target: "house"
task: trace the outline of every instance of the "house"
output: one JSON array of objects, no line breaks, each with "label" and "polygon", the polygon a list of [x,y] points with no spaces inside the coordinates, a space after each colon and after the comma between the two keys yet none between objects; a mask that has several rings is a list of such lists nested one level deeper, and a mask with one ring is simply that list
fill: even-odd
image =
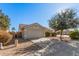
[{"label": "house", "polygon": [[[63,35],[68,35],[70,31],[71,32],[77,30],[79,30],[79,28],[71,28],[63,30]],[[59,34],[60,34],[60,30],[56,32],[58,33]]]},{"label": "house", "polygon": [[[19,27],[19,31],[21,31],[22,33],[22,38],[27,39],[36,38],[45,37],[45,32],[49,32],[52,33],[53,31],[53,30],[45,27],[37,23],[35,23],[28,25],[24,24],[20,24]],[[23,31],[22,30],[23,28]]]}]

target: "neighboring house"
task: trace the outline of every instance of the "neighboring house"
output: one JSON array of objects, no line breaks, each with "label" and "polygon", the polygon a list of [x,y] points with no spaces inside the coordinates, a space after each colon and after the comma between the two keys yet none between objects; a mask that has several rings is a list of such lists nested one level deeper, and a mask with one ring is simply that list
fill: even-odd
[{"label": "neighboring house", "polygon": [[[78,28],[70,28],[72,29],[67,29],[63,30],[63,34],[66,35],[70,34],[68,33],[70,32],[76,30],[74,29],[78,29],[79,30]],[[60,32],[59,30],[58,32]]]},{"label": "neighboring house", "polygon": [[68,35],[69,33],[70,32],[75,30],[73,29],[67,29],[63,31],[63,35],[64,34]]},{"label": "neighboring house", "polygon": [[23,27],[24,29],[24,31],[22,33],[22,37],[25,39],[36,38],[45,37],[45,32],[49,32],[52,33],[53,31],[54,30],[44,27],[41,25],[37,23],[34,23],[29,25],[21,24],[19,26],[20,31],[19,29],[20,32]]}]

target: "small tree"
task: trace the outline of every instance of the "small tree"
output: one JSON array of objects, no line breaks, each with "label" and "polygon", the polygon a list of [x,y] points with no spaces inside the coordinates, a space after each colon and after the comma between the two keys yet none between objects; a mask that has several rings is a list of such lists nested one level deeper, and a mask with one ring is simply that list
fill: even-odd
[{"label": "small tree", "polygon": [[15,38],[15,27],[12,27],[12,30],[13,38]]},{"label": "small tree", "polygon": [[2,10],[0,10],[0,29],[3,30],[7,30],[8,29],[10,25],[10,21],[9,17],[2,12]]},{"label": "small tree", "polygon": [[12,32],[15,32],[15,27],[12,27]]},{"label": "small tree", "polygon": [[77,27],[78,23],[79,25],[78,17],[76,17],[76,13],[75,10],[71,9],[64,9],[66,10],[62,10],[59,14],[58,12],[50,21],[49,19],[49,27],[50,27],[56,30],[56,31],[59,30],[61,31],[60,36],[61,34],[60,38],[62,41],[62,34],[64,29],[73,28]]}]

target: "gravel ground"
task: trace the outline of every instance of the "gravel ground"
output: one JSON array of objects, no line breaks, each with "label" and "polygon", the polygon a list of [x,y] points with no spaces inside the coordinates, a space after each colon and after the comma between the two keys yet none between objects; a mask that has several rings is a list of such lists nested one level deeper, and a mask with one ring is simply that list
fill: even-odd
[{"label": "gravel ground", "polygon": [[[79,56],[79,41],[74,41],[74,40],[71,40],[70,42],[60,41],[59,40],[47,40],[47,38],[46,39],[47,40],[46,42],[45,41],[41,42],[41,40],[39,39],[40,44],[38,42],[32,41],[43,48],[44,48],[30,55],[36,55],[36,56]],[[48,43],[46,44],[46,42],[51,42],[49,44]],[[44,43],[45,45],[43,45]],[[45,42],[45,43],[44,42]]]},{"label": "gravel ground", "polygon": [[16,47],[13,45],[5,46],[4,48],[6,49],[0,50],[0,55],[3,56],[79,56],[79,41],[76,41],[72,40],[68,42],[57,40],[56,39],[58,38],[52,37],[54,38],[50,37],[49,38],[45,38],[35,39],[30,41],[22,42],[24,43],[19,43],[18,47]]}]

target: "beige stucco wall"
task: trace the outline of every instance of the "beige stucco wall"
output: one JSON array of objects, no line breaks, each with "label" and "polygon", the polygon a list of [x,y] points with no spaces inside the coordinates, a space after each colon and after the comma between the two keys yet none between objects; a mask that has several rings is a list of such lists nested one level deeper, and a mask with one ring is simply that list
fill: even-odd
[{"label": "beige stucco wall", "polygon": [[25,31],[23,37],[24,35],[24,39],[37,38],[44,37],[44,31],[39,29],[30,29]]}]

